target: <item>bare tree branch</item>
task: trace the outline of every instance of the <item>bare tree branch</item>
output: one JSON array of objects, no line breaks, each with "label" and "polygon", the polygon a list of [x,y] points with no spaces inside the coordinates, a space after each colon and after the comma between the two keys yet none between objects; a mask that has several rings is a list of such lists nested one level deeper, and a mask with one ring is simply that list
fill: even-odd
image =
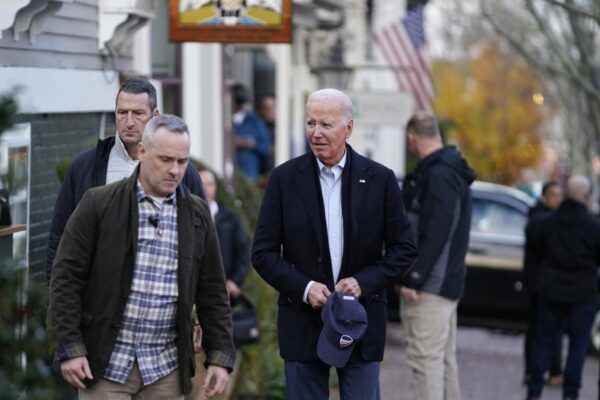
[{"label": "bare tree branch", "polygon": [[574,14],[583,17],[589,18],[595,21],[600,24],[600,16],[589,12],[581,8],[571,4],[556,0],[544,0],[549,4],[560,7],[565,10],[570,14]]}]

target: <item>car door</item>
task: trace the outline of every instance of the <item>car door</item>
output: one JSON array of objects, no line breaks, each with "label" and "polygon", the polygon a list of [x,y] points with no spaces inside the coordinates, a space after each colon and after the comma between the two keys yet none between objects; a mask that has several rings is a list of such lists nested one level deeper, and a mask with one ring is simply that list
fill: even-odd
[{"label": "car door", "polygon": [[522,321],[526,318],[527,306],[527,299],[524,293],[521,278],[523,262],[524,234],[529,204],[514,192],[497,185],[473,185],[473,207],[469,246],[466,258],[467,272],[464,296],[459,305],[459,315],[465,323],[470,318],[483,319],[491,325],[495,322],[503,320],[514,322]]}]

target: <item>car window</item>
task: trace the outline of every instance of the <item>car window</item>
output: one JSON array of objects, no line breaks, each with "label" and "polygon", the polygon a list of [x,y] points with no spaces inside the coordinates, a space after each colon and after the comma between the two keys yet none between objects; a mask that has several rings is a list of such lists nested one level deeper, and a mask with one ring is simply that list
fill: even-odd
[{"label": "car window", "polygon": [[524,229],[527,222],[527,216],[520,211],[508,205],[496,201],[484,199],[478,199],[474,198],[473,202],[471,226],[471,232],[478,233],[485,233],[500,234],[520,237],[524,237]]}]

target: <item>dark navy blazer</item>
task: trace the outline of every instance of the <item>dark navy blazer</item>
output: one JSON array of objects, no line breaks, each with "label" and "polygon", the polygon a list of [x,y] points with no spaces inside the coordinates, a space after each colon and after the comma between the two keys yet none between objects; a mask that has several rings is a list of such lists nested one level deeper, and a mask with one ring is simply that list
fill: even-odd
[{"label": "dark navy blazer", "polygon": [[[322,202],[315,157],[310,153],[284,163],[272,171],[263,199],[254,237],[252,256],[253,265],[262,278],[279,292],[278,332],[281,357],[289,361],[317,361],[316,347],[321,328],[320,311],[303,302],[303,295],[307,284],[312,280],[326,284],[332,291],[334,286],[322,213]],[[385,285],[397,280],[407,272],[417,255],[412,232],[393,171],[356,153],[347,145],[348,156],[342,179],[342,202],[347,209],[344,213],[344,256],[339,278],[353,277],[358,281],[363,294],[361,300],[367,312],[368,320],[368,331],[355,348],[364,361],[382,361],[386,329],[386,304]]]}]

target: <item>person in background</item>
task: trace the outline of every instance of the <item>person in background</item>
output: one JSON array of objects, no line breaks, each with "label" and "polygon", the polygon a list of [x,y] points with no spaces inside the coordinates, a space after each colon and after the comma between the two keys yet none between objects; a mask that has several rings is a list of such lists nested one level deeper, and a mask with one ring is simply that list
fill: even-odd
[{"label": "person in background", "polygon": [[578,399],[583,368],[590,339],[590,333],[598,307],[598,267],[600,263],[600,224],[591,214],[588,209],[591,195],[591,184],[587,177],[576,175],[569,178],[566,190],[566,198],[555,212],[531,224],[539,224],[539,234],[531,245],[537,258],[531,261],[542,267],[540,273],[544,278],[540,281],[536,333],[533,349],[531,372],[527,393],[529,400],[535,400],[541,398],[544,382],[544,375],[548,369],[557,336],[564,330],[569,338],[568,354],[564,371],[564,379],[562,387],[564,400]]},{"label": "person in background", "polygon": [[[329,376],[332,365],[337,368],[341,398],[348,400],[380,400],[379,373],[384,351],[387,318],[385,287],[407,272],[417,255],[411,230],[393,171],[356,153],[346,142],[353,130],[352,103],[345,93],[335,89],[324,89],[310,94],[306,106],[306,130],[311,152],[291,160],[275,168],[270,175],[259,213],[252,250],[253,265],[262,278],[278,292],[278,332],[280,353],[285,363],[287,400],[329,399]],[[317,345],[324,325],[321,311],[334,291],[343,293],[351,301],[358,300],[364,306],[368,323],[364,336],[337,338],[338,346],[352,346],[349,358],[339,364],[326,363],[318,354]]]},{"label": "person in background", "polygon": [[236,84],[232,86],[232,92],[234,107],[233,123],[235,130],[233,141],[236,157],[237,166],[244,175],[252,179],[257,179],[260,175],[260,171],[262,159],[268,156],[271,149],[268,130],[264,122],[257,114],[250,109],[249,97],[248,92],[244,85],[240,84]]},{"label": "person in background", "polygon": [[50,287],[49,334],[56,342],[55,368],[60,370],[65,380],[78,390],[79,400],[146,399],[182,399],[192,389],[191,378],[194,374],[192,309],[194,305],[202,329],[208,367],[203,387],[208,396],[224,393],[235,359],[230,308],[217,236],[207,204],[181,184],[189,162],[190,136],[185,122],[174,115],[155,116],[147,123],[139,148],[140,162],[130,177],[86,192],[66,225],[55,259]]},{"label": "person in background", "polygon": [[274,167],[275,163],[274,156],[275,139],[276,101],[273,94],[269,93],[261,97],[259,101],[259,113],[268,128],[270,135],[270,140],[271,150],[268,156],[264,158],[261,167],[261,172],[262,174],[270,172]]},{"label": "person in background", "polygon": [[456,357],[457,311],[458,303],[463,294],[466,271],[465,260],[469,239],[472,203],[470,186],[476,175],[455,147],[444,145],[434,117],[428,113],[421,111],[414,114],[407,123],[406,132],[408,148],[419,160],[415,170],[405,178],[403,185],[403,199],[413,228],[420,256],[413,267],[410,275],[413,279],[400,285],[398,289],[401,299],[401,320],[407,342],[406,359],[412,370],[416,400],[457,400],[461,398]]},{"label": "person in background", "polygon": [[[525,231],[525,244],[524,253],[523,276],[524,289],[528,295],[529,305],[528,324],[525,339],[524,357],[525,361],[525,376],[524,381],[526,385],[531,375],[533,345],[536,334],[536,323],[538,315],[539,287],[542,278],[540,274],[541,265],[534,264],[534,260],[539,260],[539,254],[534,254],[536,250],[533,245],[541,233],[539,229],[540,225],[536,223],[537,220],[546,218],[559,207],[563,199],[563,191],[561,185],[556,181],[549,181],[543,184],[540,198],[534,207],[530,208],[528,222]],[[562,357],[562,332],[557,336],[551,359],[548,384],[560,386],[563,382],[561,361]]]},{"label": "person in background", "polygon": [[238,216],[235,211],[221,204],[216,201],[217,188],[215,176],[210,170],[200,170],[199,175],[203,184],[210,210],[217,230],[225,272],[227,289],[231,299],[236,299],[242,292],[243,282],[250,269],[250,240]]},{"label": "person in background", "polygon": [[[203,169],[198,171],[204,188],[211,213],[217,231],[226,279],[226,285],[232,306],[242,293],[243,282],[250,269],[250,240],[235,211],[216,202],[217,188],[214,172]],[[230,381],[226,391],[223,395],[215,398],[215,400],[229,398],[235,383],[241,359],[241,353],[238,348],[234,369],[230,375]],[[190,400],[206,400],[205,394],[201,389],[204,371],[200,368],[199,373],[193,378],[194,386]],[[197,360],[200,364],[204,364],[204,353],[197,354]]]},{"label": "person in background", "polygon": [[[124,82],[118,92],[116,98],[115,119],[117,131],[115,136],[103,140],[99,140],[95,148],[86,151],[75,158],[61,186],[55,205],[48,242],[46,266],[46,278],[49,283],[53,260],[66,223],[87,190],[91,188],[100,186],[121,180],[130,176],[137,166],[139,161],[138,148],[145,126],[151,118],[160,114],[157,105],[157,97],[155,87],[148,81],[141,78],[133,78]],[[189,163],[183,179],[183,184],[194,194],[204,198],[204,194],[200,180],[194,167]]]}]

